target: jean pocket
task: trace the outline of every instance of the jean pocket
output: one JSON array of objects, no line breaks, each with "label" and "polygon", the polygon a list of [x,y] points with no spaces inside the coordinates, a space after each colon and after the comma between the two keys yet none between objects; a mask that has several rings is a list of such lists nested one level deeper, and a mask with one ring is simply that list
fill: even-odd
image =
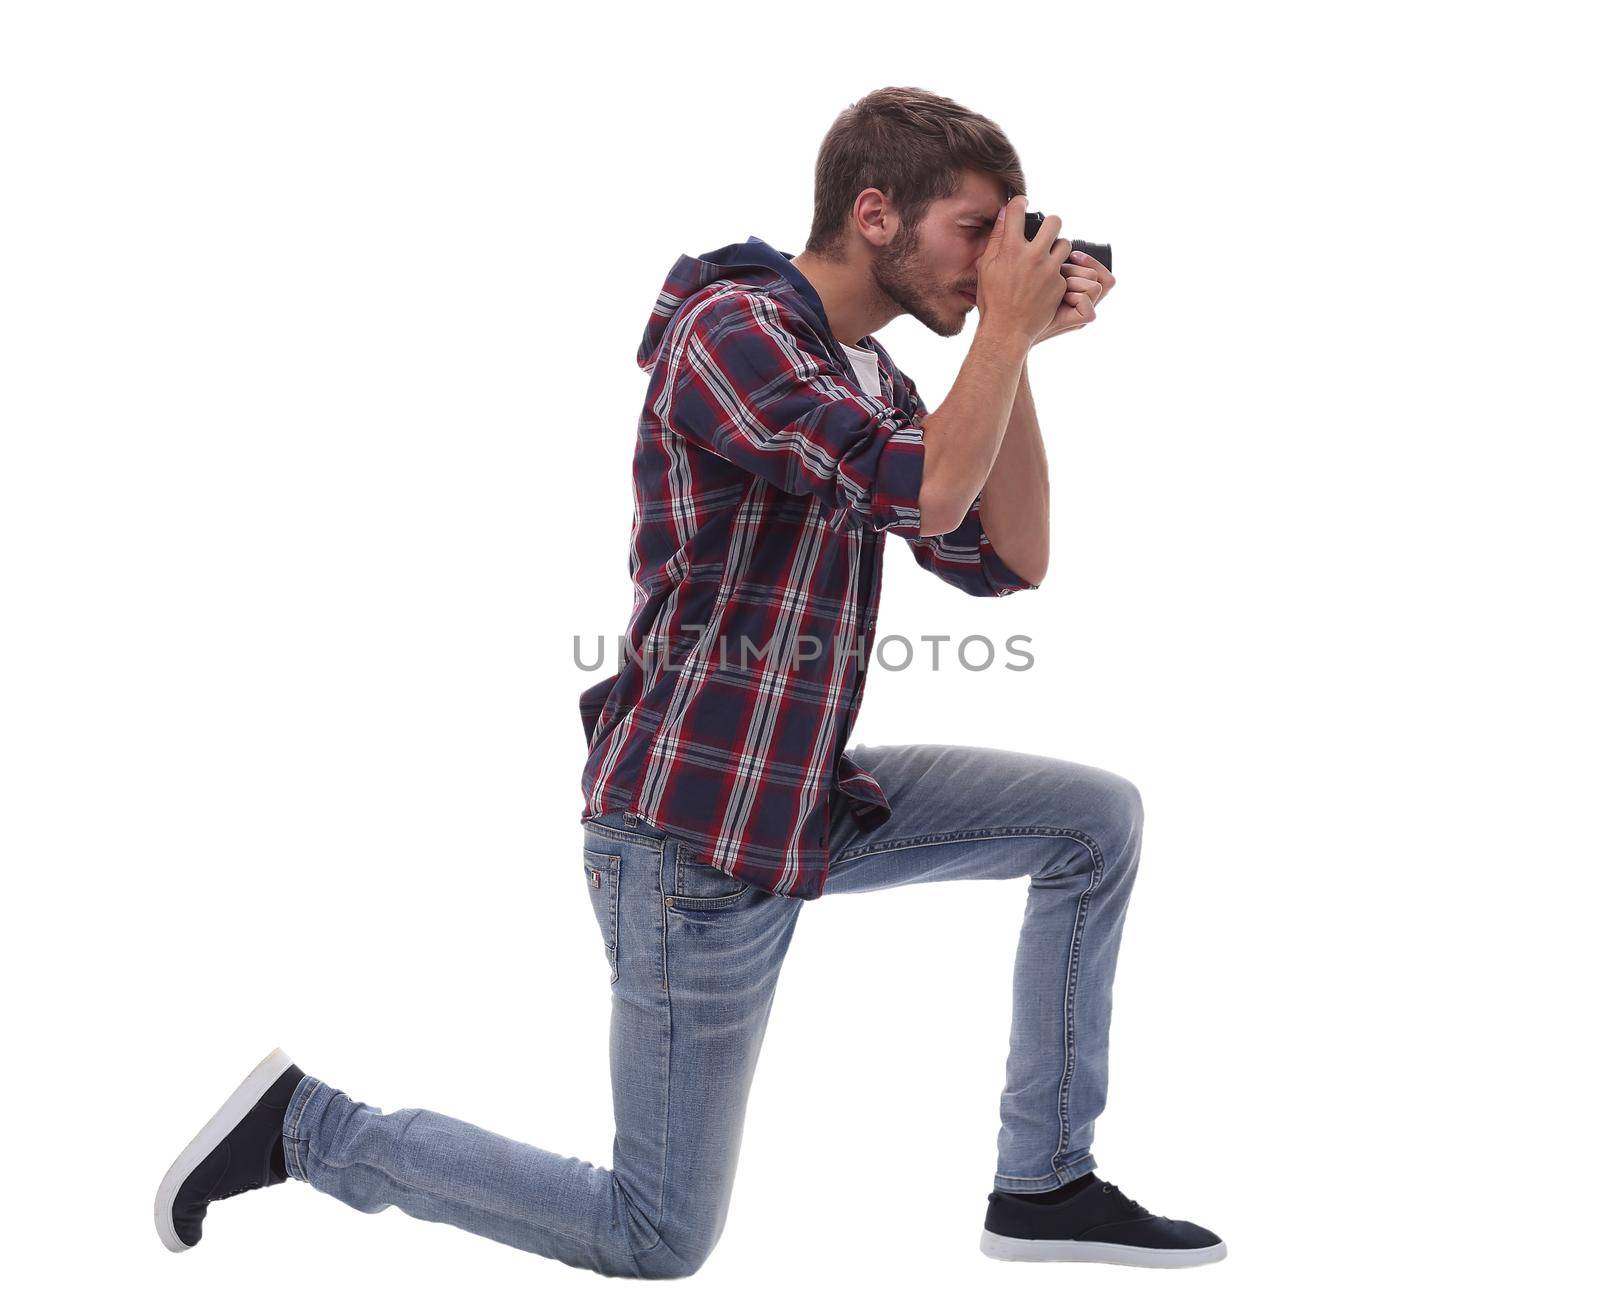
[{"label": "jean pocket", "polygon": [[604,944],[611,982],[618,981],[618,893],[620,854],[613,854],[585,848],[583,853],[586,883]]},{"label": "jean pocket", "polygon": [[749,885],[721,870],[693,859],[686,848],[681,847],[673,852],[674,860],[670,875],[671,891],[663,898],[669,907],[683,909],[718,909],[736,904],[749,890]]}]

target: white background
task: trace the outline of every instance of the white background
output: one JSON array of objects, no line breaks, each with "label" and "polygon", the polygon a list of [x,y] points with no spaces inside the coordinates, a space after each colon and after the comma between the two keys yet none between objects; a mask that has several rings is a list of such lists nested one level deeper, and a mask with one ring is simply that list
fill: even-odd
[{"label": "white background", "polygon": [[[1231,1256],[1187,1279],[1102,1267],[995,1266],[975,1249],[992,1172],[1021,884],[915,887],[815,905],[798,928],[756,1079],[727,1234],[695,1283],[729,1292],[768,1282],[1102,1290],[1175,1282],[1231,1291],[1341,1291],[1367,1277],[1562,1275],[1592,1219],[1592,1044],[1595,316],[1592,69],[1564,6],[673,6],[8,5],[0,37],[3,680],[8,1259],[58,1267],[31,1287],[176,1292],[569,1290],[598,1277],[393,1210],[367,1217],[296,1182],[216,1206],[193,1254],[167,1254],[149,1220],[155,1184],[184,1143],[269,1048],[383,1110],[419,1105],[609,1165],[608,980],[580,869],[578,671],[571,640],[625,628],[631,446],[645,381],[633,352],[671,261],[756,234],[791,254],[805,243],[815,150],[836,112],[877,85],[919,84],[998,120],[1021,153],[1034,206],[1115,247],[1118,286],[1090,329],[1040,344],[1029,363],[1055,482],[1052,568],[1042,589],[1001,600],[966,599],[890,548],[881,633],[1032,635],[1034,671],[875,670],[854,740],[970,742],[1054,754],[1116,770],[1142,788],[1148,828],[1116,986],[1110,1102],[1096,1129],[1100,1171],[1154,1210],[1217,1229]],[[954,340],[899,319],[880,336],[936,408],[963,359],[977,318]]]}]

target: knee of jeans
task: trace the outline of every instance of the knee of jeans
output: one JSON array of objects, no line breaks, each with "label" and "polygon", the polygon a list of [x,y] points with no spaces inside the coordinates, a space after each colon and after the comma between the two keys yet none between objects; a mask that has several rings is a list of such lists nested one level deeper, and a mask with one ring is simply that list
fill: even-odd
[{"label": "knee of jeans", "polygon": [[1141,793],[1131,780],[1110,773],[1106,777],[1103,848],[1107,854],[1126,858],[1134,854],[1142,833],[1144,814]]},{"label": "knee of jeans", "polygon": [[1114,775],[1114,782],[1117,792],[1120,815],[1127,827],[1128,837],[1137,838],[1142,831],[1144,819],[1144,811],[1141,794],[1137,786],[1129,780]]},{"label": "knee of jeans", "polygon": [[[1107,772],[1099,772],[1094,783],[1093,794],[1085,799],[1082,784],[1074,785],[1070,795],[1077,809],[1066,827],[1091,839],[1105,869],[1136,867],[1144,817],[1141,793],[1130,780]],[[1073,851],[1046,869],[1048,875],[1075,873],[1088,866],[1080,851]]]},{"label": "knee of jeans", "polygon": [[712,1245],[693,1246],[680,1243],[678,1250],[669,1245],[663,1237],[657,1244],[637,1258],[639,1276],[651,1279],[666,1279],[686,1277],[695,1273],[703,1266],[711,1251]]},{"label": "knee of jeans", "polygon": [[657,1232],[661,1242],[651,1250],[650,1261],[652,1268],[660,1271],[660,1276],[673,1277],[687,1276],[696,1272],[704,1265],[720,1239],[726,1215],[726,1198],[720,1210],[713,1210],[704,1202],[705,1214],[695,1211],[688,1217]]}]

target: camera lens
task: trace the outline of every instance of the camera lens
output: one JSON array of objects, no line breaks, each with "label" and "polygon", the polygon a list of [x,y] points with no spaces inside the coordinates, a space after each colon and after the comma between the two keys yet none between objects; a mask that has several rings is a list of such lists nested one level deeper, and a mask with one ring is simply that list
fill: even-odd
[{"label": "camera lens", "polygon": [[1112,252],[1109,244],[1102,244],[1080,239],[1073,239],[1071,245],[1074,250],[1085,252],[1110,271],[1112,267]]},{"label": "camera lens", "polygon": [[[1073,250],[1085,252],[1105,267],[1109,272],[1112,268],[1111,246],[1081,239],[1071,239],[1071,246]],[[1024,218],[1024,235],[1027,240],[1032,241],[1041,228],[1044,218],[1043,212],[1027,212]]]}]

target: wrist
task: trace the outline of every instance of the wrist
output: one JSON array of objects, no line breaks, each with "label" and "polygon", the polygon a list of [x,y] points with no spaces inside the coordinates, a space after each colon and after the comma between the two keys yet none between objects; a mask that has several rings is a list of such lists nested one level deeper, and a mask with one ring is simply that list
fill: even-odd
[{"label": "wrist", "polygon": [[1014,360],[1019,366],[1025,361],[1034,340],[1019,326],[1000,320],[990,318],[981,320],[973,338],[975,347],[981,341],[985,348],[996,353],[1004,359]]}]

